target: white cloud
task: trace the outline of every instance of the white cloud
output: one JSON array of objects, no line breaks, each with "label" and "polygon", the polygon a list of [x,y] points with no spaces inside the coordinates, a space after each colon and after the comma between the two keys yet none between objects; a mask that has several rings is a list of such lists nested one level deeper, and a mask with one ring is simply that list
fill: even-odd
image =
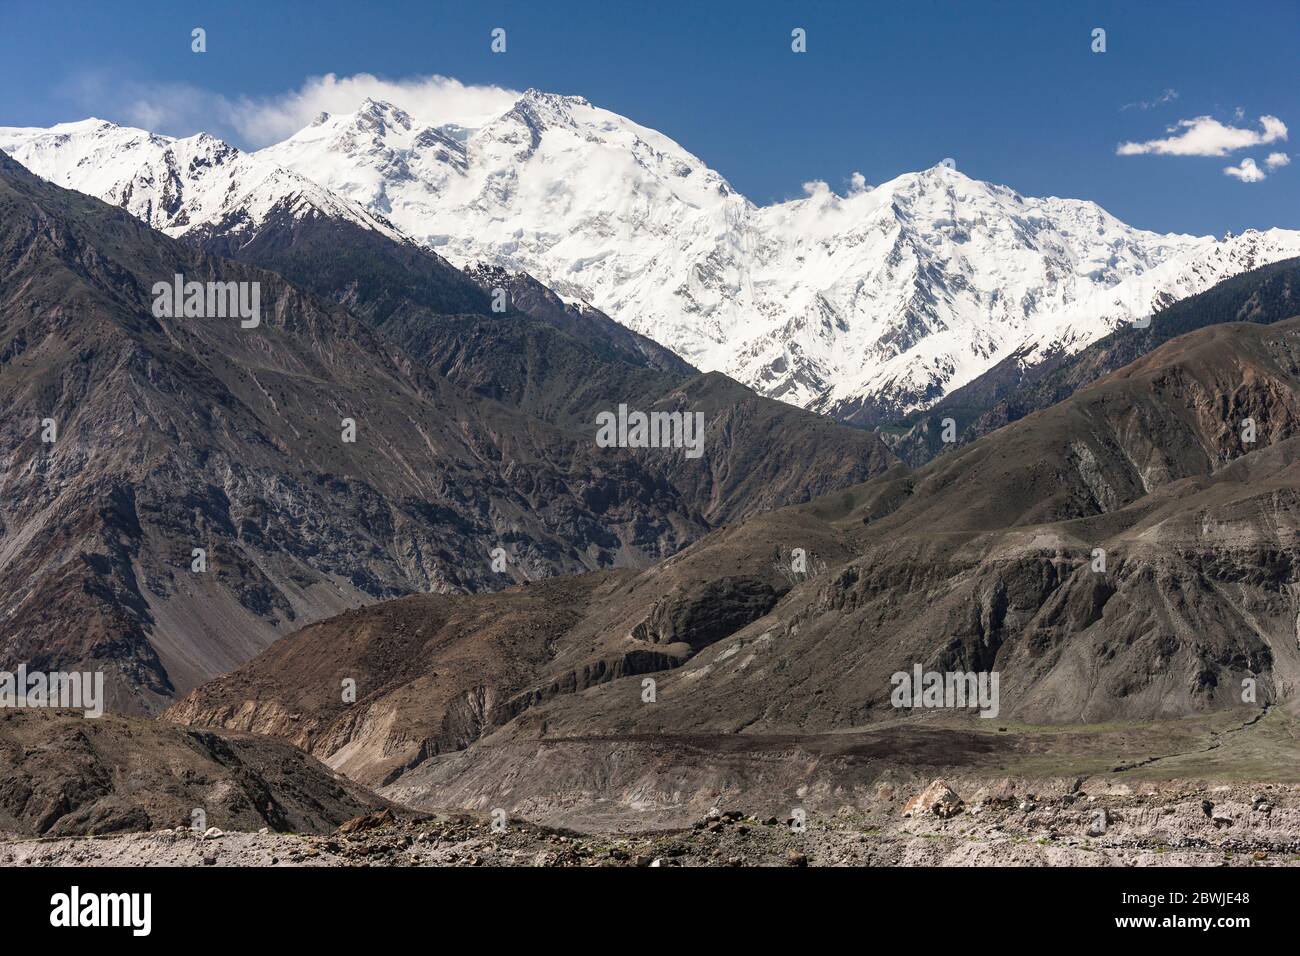
[{"label": "white cloud", "polygon": [[1270,169],[1277,169],[1291,164],[1291,159],[1289,155],[1283,152],[1273,152],[1266,157],[1265,164]]},{"label": "white cloud", "polygon": [[1244,183],[1255,183],[1265,179],[1266,175],[1256,164],[1254,160],[1249,157],[1244,157],[1238,166],[1228,166],[1223,169],[1224,174],[1237,179]]},{"label": "white cloud", "polygon": [[850,175],[849,186],[849,194],[851,195],[867,191],[871,188],[870,187],[864,175],[860,171],[855,171]]},{"label": "white cloud", "polygon": [[1226,125],[1208,115],[1182,120],[1166,131],[1174,135],[1162,139],[1121,143],[1116,153],[1121,156],[1151,154],[1182,156],[1205,156],[1222,157],[1241,149],[1287,139],[1288,131],[1286,125],[1277,117],[1266,115],[1260,117],[1260,131]]},{"label": "white cloud", "polygon": [[307,79],[298,89],[264,97],[230,97],[203,88],[182,84],[146,84],[86,74],[64,89],[84,106],[107,118],[155,132],[186,137],[202,130],[252,149],[280,141],[308,125],[320,112],[352,112],[368,97],[393,103],[424,124],[460,123],[471,127],[507,110],[521,94],[503,87],[467,85],[439,74],[392,81],[364,73],[341,77],[333,73]]},{"label": "white cloud", "polygon": [[240,131],[250,142],[262,145],[282,140],[306,126],[321,112],[353,112],[366,97],[392,103],[423,124],[434,125],[453,123],[469,126],[478,125],[509,109],[521,94],[501,87],[466,85],[452,78],[436,75],[391,81],[363,73],[340,78],[333,73],[308,79],[299,90],[260,101],[242,101],[236,110]]},{"label": "white cloud", "polygon": [[1177,90],[1170,88],[1163,91],[1153,99],[1128,103],[1121,107],[1121,111],[1125,111],[1131,109],[1139,109],[1145,111],[1155,108],[1179,98],[1179,94]]}]

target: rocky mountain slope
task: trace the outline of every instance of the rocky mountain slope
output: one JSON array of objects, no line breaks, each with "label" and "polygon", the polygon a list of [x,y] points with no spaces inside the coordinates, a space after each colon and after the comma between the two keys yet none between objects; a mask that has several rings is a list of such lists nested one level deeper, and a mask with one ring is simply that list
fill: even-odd
[{"label": "rocky mountain slope", "polygon": [[[1300,540],[1300,320],[1270,326],[1220,325],[1176,340],[1056,406],[996,432],[911,474],[901,471],[794,510],[850,536],[855,556],[796,588],[768,613],[665,675],[659,683],[660,708],[640,707],[612,685],[553,701],[516,719],[517,734],[827,731],[899,715],[890,700],[890,675],[920,664],[927,670],[1001,673],[1001,717],[1030,722],[1145,720],[1243,706],[1243,681],[1254,681],[1260,704],[1292,698],[1300,680],[1297,589]],[[1254,443],[1241,441],[1246,418],[1255,422]]]},{"label": "rocky mountain slope", "polygon": [[[119,210],[44,182],[6,158],[0,171],[0,391],[10,411],[3,420],[3,506],[4,660],[47,667],[91,663],[108,668],[112,709],[145,709],[251,657],[279,634],[357,604],[411,592],[480,590],[586,568],[645,565],[674,552],[716,524],[870,477],[892,461],[877,438],[758,396],[721,376],[698,376],[602,316],[453,313],[484,305],[484,288],[426,251],[323,213],[266,219],[238,253],[290,272],[309,270],[329,246],[355,270],[317,270],[307,291],[258,266],[207,256],[196,247],[229,239],[214,232],[172,241]],[[708,417],[705,455],[687,461],[681,449],[603,449],[595,445],[594,415],[621,400],[677,408],[693,403]],[[253,329],[234,319],[154,319],[152,284],[174,277],[259,284],[263,316]],[[538,393],[585,397],[566,416],[536,397]],[[529,386],[515,393],[511,368],[524,367]],[[55,421],[57,441],[41,441],[46,419]],[[202,549],[207,570],[194,571],[195,549]]]},{"label": "rocky mountain slope", "polygon": [[[705,414],[705,441],[699,459],[663,454],[657,449],[636,453],[645,468],[670,483],[710,524],[726,523],[799,501],[880,473],[893,459],[877,437],[763,397],[719,373],[702,375],[674,354],[589,306],[567,303],[529,275],[492,267],[457,272],[435,254],[408,242],[400,242],[344,219],[314,215],[267,217],[251,238],[215,227],[187,236],[202,248],[284,274],[301,286],[344,305],[419,365],[479,395],[510,406],[570,433],[575,441],[591,442],[599,413],[626,403],[633,409],[675,411],[689,408]],[[494,311],[492,300],[499,296],[504,311]]]},{"label": "rocky mountain slope", "polygon": [[359,786],[331,772],[303,752],[280,741],[247,735],[188,730],[154,721],[107,716],[89,721],[66,711],[0,711],[0,831],[11,835],[48,837],[92,835],[199,825],[200,835],[210,827],[252,830],[263,828],[308,833],[328,833],[347,820],[384,806],[386,802]]},{"label": "rocky mountain slope", "polygon": [[[553,697],[576,693],[596,684],[679,666],[709,641],[720,639],[766,614],[793,585],[852,556],[842,532],[786,509],[728,527],[666,561],[639,574],[626,571],[555,578],[491,595],[455,596],[418,595],[341,615],[278,641],[265,654],[194,692],[165,712],[164,719],[283,736],[359,780],[380,784],[433,755],[468,746],[487,730]],[[332,689],[348,675],[358,681],[357,706],[343,705]],[[794,540],[806,551],[808,571],[794,572],[786,547]]]},{"label": "rocky mountain slope", "polygon": [[[1235,726],[1251,726],[1271,707],[1292,704],[1300,681],[1300,602],[1300,319],[1271,325],[1219,324],[1176,339],[1048,409],[1033,414],[913,471],[901,465],[872,481],[717,531],[651,570],[567,579],[487,598],[416,598],[357,611],[293,635],[233,674],[196,690],[166,714],[184,723],[268,732],[295,740],[331,766],[409,801],[480,806],[478,800],[514,800],[625,813],[687,800],[682,773],[714,783],[732,767],[758,774],[796,738],[928,717],[891,705],[895,672],[998,672],[1001,684],[997,722],[1037,725],[1151,721],[1221,713]],[[367,696],[351,708],[334,705],[326,692],[339,673],[367,672]],[[321,679],[287,687],[309,664]],[[526,633],[527,649],[517,655],[504,649]],[[376,671],[371,663],[392,658],[403,666]],[[480,625],[515,613],[520,624]],[[544,619],[527,608],[537,601],[552,610]],[[506,671],[493,657],[527,661]]]},{"label": "rocky mountain slope", "polygon": [[[619,449],[601,450],[421,370],[337,305],[299,291],[274,274],[203,256],[104,204],[44,183],[0,156],[0,391],[7,410],[1,433],[3,495],[4,661],[40,666],[98,661],[110,670],[111,707],[141,707],[233,666],[297,623],[375,598],[409,592],[500,586],[501,581],[611,564],[644,563],[672,552],[707,527],[675,490]],[[261,283],[261,326],[245,330],[235,319],[157,320],[151,315],[151,283],[178,273],[194,278]],[[502,573],[493,569],[491,551],[499,547],[509,556]],[[194,548],[205,550],[207,571],[193,572]],[[42,442],[45,419],[56,422],[57,441]],[[344,442],[344,418],[356,422],[356,442]]]}]

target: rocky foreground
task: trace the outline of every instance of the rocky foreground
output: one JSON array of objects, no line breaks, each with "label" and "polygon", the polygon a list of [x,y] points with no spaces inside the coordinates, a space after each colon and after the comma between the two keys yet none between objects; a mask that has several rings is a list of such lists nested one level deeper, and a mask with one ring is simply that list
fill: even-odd
[{"label": "rocky foreground", "polygon": [[1077,866],[1279,866],[1300,864],[1300,788],[1289,786],[1120,785],[1090,794],[1085,786],[1038,794],[1005,780],[963,796],[939,780],[920,791],[907,797],[882,786],[874,806],[864,809],[846,808],[828,817],[787,818],[761,817],[733,807],[715,810],[688,829],[612,837],[568,832],[510,820],[502,827],[484,814],[414,814],[388,809],[350,820],[329,836],[210,830],[201,834],[185,828],[102,837],[0,841],[0,865],[77,866]]}]

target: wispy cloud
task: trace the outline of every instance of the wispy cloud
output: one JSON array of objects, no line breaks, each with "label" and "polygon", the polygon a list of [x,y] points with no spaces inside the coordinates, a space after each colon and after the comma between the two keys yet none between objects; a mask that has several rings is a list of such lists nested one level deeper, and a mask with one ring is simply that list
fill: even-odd
[{"label": "wispy cloud", "polygon": [[1267,115],[1260,117],[1260,131],[1227,125],[1209,116],[1203,116],[1182,120],[1166,130],[1172,136],[1140,142],[1128,142],[1120,144],[1115,152],[1122,156],[1152,154],[1182,156],[1199,156],[1222,157],[1241,149],[1286,140],[1288,133],[1287,126],[1277,117]]},{"label": "wispy cloud", "polygon": [[68,92],[86,107],[109,119],[161,133],[183,136],[202,131],[228,139],[244,147],[257,148],[282,140],[306,126],[320,113],[353,112],[366,97],[391,102],[425,124],[459,123],[472,126],[508,109],[520,94],[504,87],[466,84],[438,74],[391,80],[364,73],[341,77],[332,73],[307,79],[299,88],[270,96],[232,98],[205,88],[183,84],[154,84],[107,80],[101,76],[83,76]]},{"label": "wispy cloud", "polygon": [[1244,157],[1239,165],[1224,167],[1223,173],[1244,183],[1252,183],[1259,182],[1265,179],[1266,175],[1263,170],[1259,169],[1254,160],[1249,157]]},{"label": "wispy cloud", "polygon": [[1164,90],[1157,96],[1150,100],[1143,100],[1126,104],[1121,107],[1121,111],[1126,111],[1132,109],[1138,109],[1145,111],[1158,107],[1175,100],[1180,96],[1177,90],[1170,88]]},{"label": "wispy cloud", "polygon": [[321,112],[352,112],[367,98],[393,103],[421,123],[436,125],[451,123],[475,125],[509,109],[521,93],[503,87],[466,85],[452,78],[434,75],[391,81],[363,73],[340,78],[333,74],[309,79],[296,91],[259,101],[243,101],[238,112],[242,135],[258,145],[279,141],[307,125]]}]

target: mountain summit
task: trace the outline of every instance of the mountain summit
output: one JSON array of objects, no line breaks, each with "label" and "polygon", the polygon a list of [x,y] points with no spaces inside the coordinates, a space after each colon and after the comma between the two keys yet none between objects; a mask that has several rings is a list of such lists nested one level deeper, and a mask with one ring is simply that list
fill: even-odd
[{"label": "mountain summit", "polygon": [[249,155],[204,135],[178,141],[93,120],[40,130],[0,129],[0,146],[43,177],[114,202],[174,236],[234,216],[253,227],[286,199],[384,232],[399,231],[463,268],[484,264],[529,274],[570,301],[588,303],[703,369],[723,371],[764,394],[870,427],[929,406],[1012,355],[1027,363],[1079,350],[1112,330],[1243,271],[1300,253],[1300,233],[1278,230],[1215,238],[1157,234],[1129,227],[1090,201],[1025,197],[1006,187],[968,178],[946,161],[868,189],[859,175],[842,196],[823,183],[808,183],[804,197],[761,208],[742,196],[719,174],[670,138],[583,99],[529,89],[505,111],[475,126],[427,125],[394,104],[366,98],[353,113],[325,114],[285,141]]},{"label": "mountain summit", "polygon": [[946,161],[868,189],[858,176],[846,196],[813,182],[803,198],[760,208],[735,191],[724,178],[670,138],[579,98],[528,90],[505,112],[475,129],[421,126],[396,107],[369,101],[355,114],[335,116],[257,154],[385,216],[457,265],[486,262],[528,272],[569,298],[585,300],[705,369],[722,370],[768,395],[869,425],[927,406],[1015,352],[1031,356],[1081,348],[1113,329],[1241,271],[1300,253],[1300,234],[1276,231],[1224,238],[1161,235],[1129,227],[1089,201],[1024,197],[1008,188],[968,178]]}]

